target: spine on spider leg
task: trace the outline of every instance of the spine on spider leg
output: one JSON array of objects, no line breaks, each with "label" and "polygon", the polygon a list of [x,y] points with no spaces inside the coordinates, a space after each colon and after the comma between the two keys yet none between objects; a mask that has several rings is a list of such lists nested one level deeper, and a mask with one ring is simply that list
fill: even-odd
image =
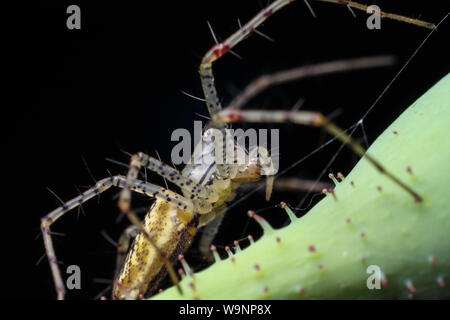
[{"label": "spine on spider leg", "polygon": [[292,222],[288,226],[278,230],[272,229],[269,223],[253,213],[249,214],[264,228],[264,235],[246,248],[241,245],[234,255],[228,250],[229,258],[215,262],[212,266],[192,277],[187,277],[181,282],[185,295],[181,297],[173,287],[153,297],[157,299],[318,299],[439,298],[450,298],[450,216],[448,195],[450,191],[448,180],[450,169],[450,140],[448,136],[448,124],[450,120],[450,73],[407,109],[370,147],[369,153],[416,190],[425,199],[420,203],[415,203],[407,193],[373,168],[366,159],[362,159],[347,177],[339,175],[334,192],[327,192],[325,198],[301,218],[297,218],[284,206]]}]

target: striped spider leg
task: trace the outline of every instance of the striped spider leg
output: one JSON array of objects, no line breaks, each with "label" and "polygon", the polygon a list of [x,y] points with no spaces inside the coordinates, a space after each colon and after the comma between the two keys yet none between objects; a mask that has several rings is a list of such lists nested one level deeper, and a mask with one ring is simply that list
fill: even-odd
[{"label": "striped spider leg", "polygon": [[[95,185],[78,196],[68,201],[45,216],[41,220],[41,229],[45,247],[57,293],[57,299],[64,299],[65,292],[65,288],[61,274],[59,269],[51,235],[50,226],[65,214],[71,210],[81,205],[90,199],[104,192],[113,186],[115,187],[124,188],[126,184],[126,177],[118,175],[99,180]],[[130,189],[135,192],[166,201],[170,199],[180,207],[189,210],[193,210],[191,202],[183,197],[171,191],[155,185],[138,180],[135,180]],[[139,220],[134,213],[130,213],[131,220],[140,231],[143,226],[137,221]]]},{"label": "striped spider leg", "polygon": [[[366,153],[365,149],[342,130],[328,120],[321,114],[317,112],[297,111],[293,112],[279,111],[244,111],[227,109],[223,110],[215,87],[212,69],[212,63],[223,56],[235,46],[249,35],[270,16],[294,0],[275,0],[243,26],[224,41],[215,45],[204,55],[200,67],[200,76],[208,110],[212,120],[212,126],[224,131],[225,123],[241,121],[252,122],[293,122],[299,124],[317,126],[322,128],[348,145],[355,153],[361,157],[365,155],[366,159],[374,165],[376,169],[387,176],[407,192],[411,194],[416,202],[421,202],[422,198],[413,190],[388,171],[376,160]],[[311,75],[315,73],[324,73],[338,71],[344,67],[357,69],[390,64],[389,58],[382,58],[363,59],[356,61],[321,65],[314,70],[291,70],[282,74],[276,74],[271,77],[261,78],[259,82],[248,87],[244,94],[237,98],[239,104],[244,104],[239,99],[247,100],[258,92],[269,86],[288,81],[307,75]],[[434,24],[398,15],[379,11],[380,17],[396,20],[431,29],[437,28]],[[318,0],[343,5],[360,10],[367,10],[368,6],[351,1],[343,0]],[[225,179],[229,174],[229,167],[222,164],[217,164],[219,176]],[[215,148],[225,148],[226,143],[215,142]],[[221,152],[224,157],[226,152]],[[307,74],[300,74],[305,71]]]}]

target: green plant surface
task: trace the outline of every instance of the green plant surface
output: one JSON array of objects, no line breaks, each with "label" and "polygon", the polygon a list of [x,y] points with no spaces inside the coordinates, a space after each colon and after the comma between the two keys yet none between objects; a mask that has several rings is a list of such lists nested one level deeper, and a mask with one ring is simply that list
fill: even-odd
[{"label": "green plant surface", "polygon": [[[416,204],[411,196],[378,171],[365,159],[361,159],[348,176],[335,187],[335,199],[330,193],[304,216],[277,230],[264,228],[264,236],[231,258],[217,262],[192,277],[187,276],[180,282],[185,295],[180,295],[174,286],[151,298],[156,299],[370,299],[393,298],[441,298],[450,297],[450,160],[449,126],[450,122],[450,73],[415,102],[373,143],[367,152],[383,163],[385,167],[420,194],[425,200]],[[369,265],[378,265],[382,272],[381,289],[368,290],[367,281],[372,274],[366,271]],[[279,211],[272,214],[284,214],[282,209],[274,209]]]}]

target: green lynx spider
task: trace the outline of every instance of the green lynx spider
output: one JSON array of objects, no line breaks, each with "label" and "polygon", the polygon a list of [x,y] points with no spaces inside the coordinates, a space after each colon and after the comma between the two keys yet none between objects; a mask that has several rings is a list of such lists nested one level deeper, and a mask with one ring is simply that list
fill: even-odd
[{"label": "green lynx spider", "polygon": [[[172,265],[189,246],[198,228],[209,223],[226,210],[226,202],[232,200],[236,189],[241,183],[259,180],[263,169],[271,169],[273,165],[267,150],[261,147],[257,151],[257,159],[247,159],[246,165],[222,164],[216,163],[212,166],[187,164],[181,172],[143,153],[132,155],[127,176],[116,175],[99,181],[91,188],[51,212],[41,219],[41,227],[46,251],[55,284],[58,299],[64,299],[65,288],[57,262],[50,231],[50,226],[67,212],[108,189],[112,186],[121,188],[119,203],[120,210],[126,214],[138,232],[129,252],[124,265],[114,284],[113,297],[117,299],[134,299],[140,296],[154,292],[159,282],[168,272],[174,284],[178,285],[178,279]],[[391,63],[389,57],[364,58],[318,65],[308,68],[295,69],[264,77],[253,83],[224,110],[221,106],[214,83],[212,64],[249,35],[270,16],[294,0],[278,0],[273,2],[223,42],[215,45],[204,55],[200,67],[200,77],[207,107],[211,118],[211,128],[224,132],[227,123],[239,121],[254,122],[291,122],[303,125],[319,127],[341,140],[360,157],[364,156],[380,173],[385,175],[412,196],[416,204],[422,201],[421,196],[389,172],[376,160],[366,153],[364,148],[320,113],[312,111],[244,111],[238,110],[246,101],[269,86],[311,75],[386,65]],[[161,187],[136,179],[142,166],[153,171],[178,186],[182,191],[182,195]],[[130,204],[132,191],[157,199],[142,222],[132,210]],[[434,25],[426,22],[380,11],[380,17],[398,20],[419,26],[434,29]],[[194,152],[193,158],[200,157],[225,145],[216,140],[213,144],[202,143],[203,154]],[[367,6],[351,1],[329,0],[318,0],[343,5],[353,8],[366,11]],[[266,198],[270,197],[274,176],[268,175],[267,180]],[[129,236],[124,236],[119,246],[123,255],[128,247]]]}]

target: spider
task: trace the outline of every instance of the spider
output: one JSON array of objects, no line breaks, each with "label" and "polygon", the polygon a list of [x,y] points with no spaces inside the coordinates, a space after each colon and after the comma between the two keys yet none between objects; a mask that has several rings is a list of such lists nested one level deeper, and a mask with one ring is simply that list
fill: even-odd
[{"label": "spider", "polygon": [[[422,202],[422,197],[391,173],[379,162],[368,154],[364,148],[341,129],[320,113],[313,111],[287,111],[279,110],[265,111],[257,110],[245,111],[239,110],[246,102],[267,87],[309,76],[354,69],[361,69],[389,65],[393,60],[389,57],[373,57],[334,62],[293,69],[262,77],[253,82],[224,109],[221,104],[216,91],[212,69],[212,64],[248,36],[270,16],[294,0],[275,0],[252,19],[224,41],[213,46],[203,57],[200,67],[200,77],[208,111],[211,119],[207,130],[194,151],[191,160],[181,172],[144,153],[140,152],[132,156],[127,176],[117,175],[100,180],[91,188],[46,215],[41,221],[44,244],[55,284],[58,299],[64,299],[65,289],[57,261],[49,227],[64,214],[113,186],[121,189],[118,205],[132,223],[119,240],[119,263],[125,261],[116,278],[113,290],[113,299],[135,299],[142,295],[149,295],[157,289],[159,283],[168,273],[173,283],[178,286],[178,279],[172,265],[190,245],[199,227],[214,228],[226,211],[226,204],[232,200],[238,187],[244,183],[257,181],[266,176],[266,199],[270,198],[276,172],[268,150],[260,145],[249,153],[226,134],[228,123],[241,121],[250,122],[289,122],[321,128],[343,142],[356,154],[367,159],[380,173],[385,175],[411,196],[416,203]],[[131,195],[133,191],[156,199],[142,223],[131,207]],[[181,189],[182,194],[137,179],[140,169],[147,168],[168,180]],[[380,12],[381,17],[394,19],[433,29],[435,26],[429,23],[392,14]],[[366,11],[366,6],[351,1],[321,0],[344,5]],[[202,240],[203,252],[207,250],[215,232],[205,232]],[[239,153],[244,155],[243,164],[225,161]],[[129,242],[134,236],[134,240],[128,252]],[[223,138],[210,139],[215,134]]]}]

